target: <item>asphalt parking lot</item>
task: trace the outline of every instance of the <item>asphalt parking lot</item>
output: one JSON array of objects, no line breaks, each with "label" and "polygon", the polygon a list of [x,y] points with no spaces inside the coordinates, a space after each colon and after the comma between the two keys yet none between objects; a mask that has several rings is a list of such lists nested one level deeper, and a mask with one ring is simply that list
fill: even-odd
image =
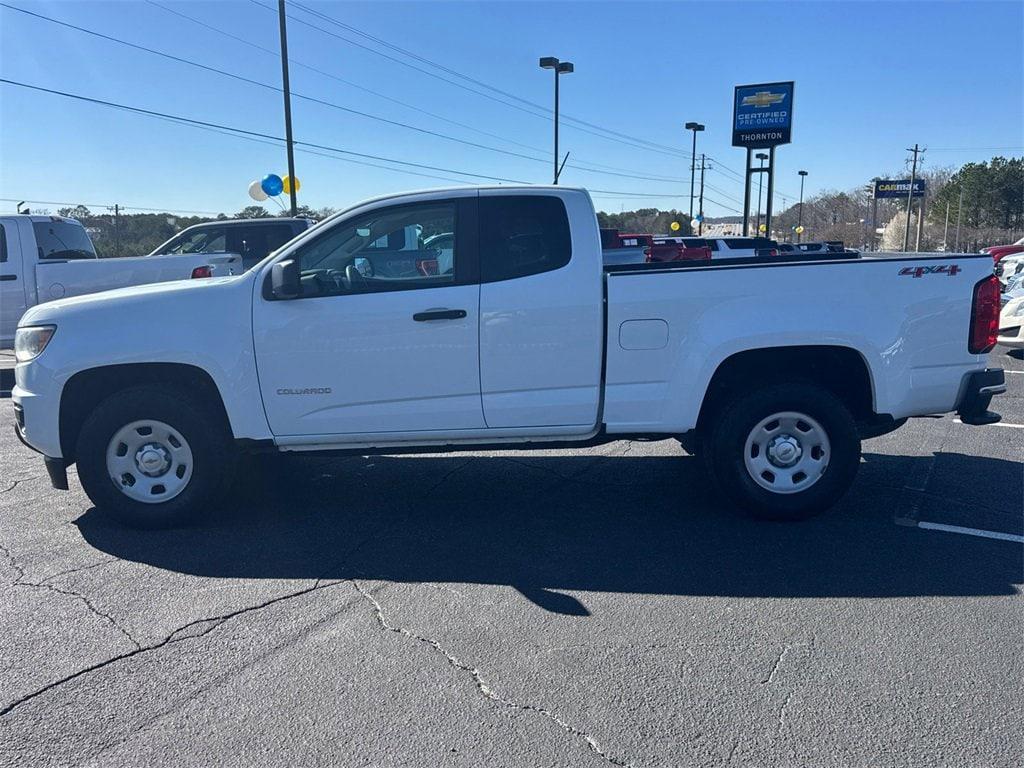
[{"label": "asphalt parking lot", "polygon": [[97,514],[72,476],[70,493],[51,490],[39,458],[15,441],[10,400],[0,403],[0,765],[687,766],[1012,766],[1024,755],[1022,560],[1024,481],[1024,360],[996,349],[992,363],[1008,368],[1009,393],[997,401],[1004,425],[976,429],[947,418],[914,420],[896,433],[866,442],[859,481],[840,507],[815,520],[790,525],[753,522],[724,506],[676,441],[617,443],[586,451],[402,457],[299,458],[251,463],[230,504],[193,529],[142,533],[114,527]]}]

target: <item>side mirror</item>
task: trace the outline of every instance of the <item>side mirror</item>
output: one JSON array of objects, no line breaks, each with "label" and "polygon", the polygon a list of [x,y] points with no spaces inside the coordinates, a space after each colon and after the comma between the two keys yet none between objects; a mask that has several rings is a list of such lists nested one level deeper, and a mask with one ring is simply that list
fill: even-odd
[{"label": "side mirror", "polygon": [[277,299],[291,299],[300,296],[302,292],[300,277],[299,263],[294,260],[285,260],[274,264],[272,268],[271,279],[272,295]]}]

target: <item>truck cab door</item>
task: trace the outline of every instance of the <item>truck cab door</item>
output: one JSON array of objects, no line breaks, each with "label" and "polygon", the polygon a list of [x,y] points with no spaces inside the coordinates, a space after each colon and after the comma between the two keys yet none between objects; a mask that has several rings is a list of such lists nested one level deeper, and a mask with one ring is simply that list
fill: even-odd
[{"label": "truck cab door", "polygon": [[[299,264],[301,295],[287,300],[276,299],[264,286],[254,300],[253,323],[257,369],[266,414],[274,436],[334,436],[331,442],[360,442],[360,436],[387,433],[394,439],[429,439],[448,433],[483,430],[479,372],[479,287],[475,247],[475,191],[471,196],[379,205],[327,226],[286,256]],[[454,234],[453,262],[442,268],[437,249],[427,246],[430,236]],[[267,286],[273,267],[267,265],[261,281]]]},{"label": "truck cab door", "polygon": [[18,322],[28,307],[27,303],[26,286],[20,238],[16,224],[0,222],[0,343],[5,349],[13,346],[14,333]]},{"label": "truck cab door", "polygon": [[480,191],[480,370],[482,401],[487,427],[494,429],[579,426],[581,434],[597,424],[600,401],[604,331],[602,255],[599,232],[590,198],[583,192],[522,191],[513,195],[499,190]]}]

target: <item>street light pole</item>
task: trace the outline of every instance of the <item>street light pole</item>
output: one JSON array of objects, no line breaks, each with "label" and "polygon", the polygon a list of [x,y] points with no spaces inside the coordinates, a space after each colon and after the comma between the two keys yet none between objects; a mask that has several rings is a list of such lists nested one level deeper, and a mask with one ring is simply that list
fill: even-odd
[{"label": "street light pole", "polygon": [[808,174],[808,172],[804,170],[797,171],[801,179],[800,190],[800,197],[798,209],[797,241],[797,243],[801,242],[802,228],[802,213],[803,205],[804,183],[805,178]]},{"label": "street light pole", "polygon": [[704,188],[705,166],[705,156],[702,152],[701,159],[700,192],[699,203],[699,216],[698,235],[703,235],[703,222],[704,218],[703,213]]},{"label": "street light pole", "polygon": [[570,62],[563,62],[555,57],[542,57],[539,61],[540,68],[553,69],[555,79],[554,86],[554,145],[553,168],[553,184],[557,185],[561,169],[559,162],[559,87],[560,75],[574,72],[574,65]]},{"label": "street light pole", "polygon": [[686,130],[691,130],[693,134],[691,157],[691,184],[690,195],[689,216],[692,223],[693,217],[694,189],[696,164],[696,144],[697,132],[705,130],[705,126],[696,122],[688,122],[684,125]]},{"label": "street light pole", "polygon": [[297,184],[294,166],[294,147],[292,131],[287,41],[285,0],[279,0],[278,6],[279,16],[280,39],[286,137],[288,173],[290,181],[289,195],[290,199],[290,216],[297,217]]},{"label": "street light pole", "polygon": [[769,156],[762,152],[758,152],[755,156],[760,162],[758,179],[759,178],[758,198],[755,233],[755,238],[760,232],[761,209],[762,195],[764,162]]}]

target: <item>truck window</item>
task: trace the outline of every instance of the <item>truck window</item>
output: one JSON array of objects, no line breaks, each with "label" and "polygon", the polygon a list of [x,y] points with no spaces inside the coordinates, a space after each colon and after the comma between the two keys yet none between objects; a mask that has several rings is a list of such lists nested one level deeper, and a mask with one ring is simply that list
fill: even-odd
[{"label": "truck window", "polygon": [[567,213],[561,200],[555,196],[517,196],[481,197],[479,201],[481,277],[482,281],[489,282],[511,279],[558,269],[568,264],[571,257],[571,239]]},{"label": "truck window", "polygon": [[227,241],[225,227],[205,227],[191,231],[186,231],[170,241],[161,252],[165,254],[217,253],[227,253]]},{"label": "truck window", "polygon": [[4,262],[8,261],[6,232],[4,226],[0,223],[0,262]]},{"label": "truck window", "polygon": [[246,263],[251,263],[262,260],[271,252],[290,240],[295,234],[291,225],[285,224],[265,224],[267,225],[235,226],[228,228],[227,252],[240,254]]},{"label": "truck window", "polygon": [[452,202],[431,202],[396,206],[375,210],[331,228],[302,247],[293,257],[299,261],[304,297],[436,287],[454,284],[459,266],[456,207]]},{"label": "truck window", "polygon": [[48,221],[33,221],[33,228],[40,260],[95,259],[97,255],[88,234],[82,225],[76,221],[59,219],[52,219]]}]

